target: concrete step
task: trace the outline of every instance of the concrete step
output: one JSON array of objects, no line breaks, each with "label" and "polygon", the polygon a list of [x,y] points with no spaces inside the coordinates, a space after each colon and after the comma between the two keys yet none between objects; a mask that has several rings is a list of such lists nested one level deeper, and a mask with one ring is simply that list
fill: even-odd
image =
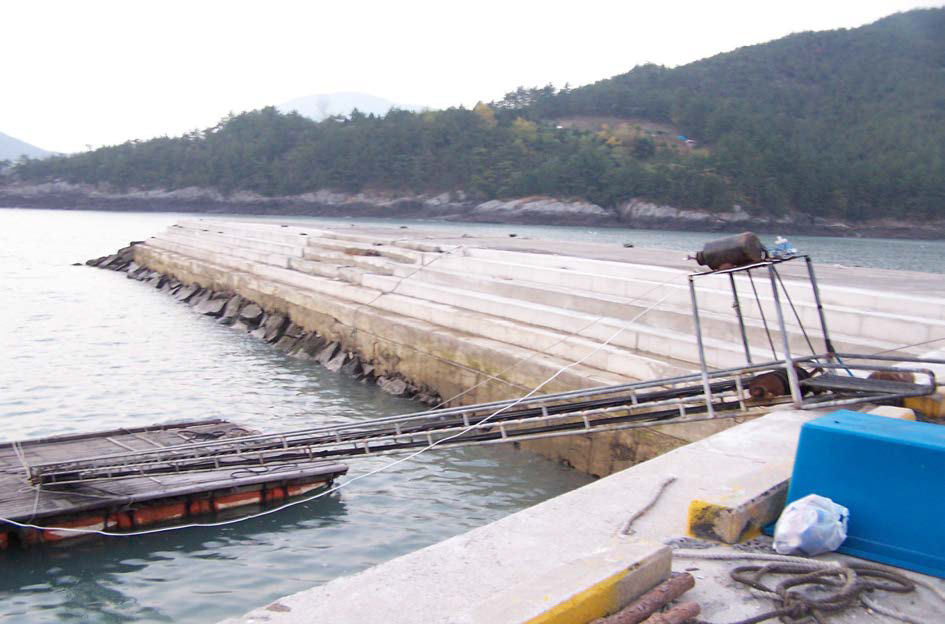
[{"label": "concrete step", "polygon": [[325,235],[325,230],[288,226],[244,223],[233,221],[209,220],[197,220],[187,219],[178,222],[171,228],[221,233],[240,238],[294,245],[304,245],[309,236],[318,237]]},{"label": "concrete step", "polygon": [[[471,248],[468,253],[469,257],[543,268],[555,268],[612,277],[626,277],[658,282],[668,280],[675,274],[688,272],[672,268],[547,254],[518,252],[502,250]],[[897,315],[908,309],[910,316],[945,321],[945,299],[934,297],[923,297],[899,294],[887,294],[882,292],[825,284],[819,284],[822,303],[826,305]],[[784,284],[794,301],[814,304],[814,298],[808,280],[783,277]],[[707,288],[728,292],[730,286],[728,277],[723,275],[711,275],[698,278],[699,284]],[[741,292],[750,292],[751,285],[745,276],[737,276],[736,281]],[[699,272],[705,267],[697,267],[694,262],[692,272]],[[797,260],[798,267],[806,273],[801,260]]]},{"label": "concrete step", "polygon": [[332,263],[344,267],[355,267],[385,275],[392,275],[394,270],[390,259],[365,256],[352,255],[317,247],[305,247],[302,251],[303,259],[326,263]]},{"label": "concrete step", "polygon": [[[473,376],[482,374],[477,366],[482,358],[503,367],[495,375],[500,376],[512,367],[535,369],[535,374],[543,381],[561,370],[564,381],[548,388],[604,386],[628,382],[628,377],[584,363],[579,364],[535,349],[501,341],[494,338],[431,323],[414,315],[402,315],[395,312],[396,308],[411,310],[415,308],[406,298],[386,295],[382,299],[397,299],[394,304],[381,309],[364,305],[377,295],[367,289],[345,285],[345,299],[332,295],[331,281],[267,265],[254,266],[241,259],[220,254],[211,258],[201,250],[178,244],[179,252],[147,242],[148,252],[188,271],[212,275],[227,281],[224,287],[235,292],[242,290],[256,291],[268,297],[277,297],[310,310],[333,316],[346,324],[371,333],[378,333],[379,329],[371,324],[382,323],[411,328],[413,334],[430,337],[439,334],[448,335],[449,344],[454,344],[458,352],[451,354],[450,361],[467,367]],[[384,335],[397,337],[405,332],[387,328]],[[411,348],[422,349],[424,342],[413,338],[410,342]],[[473,384],[459,385],[464,390]],[[440,307],[440,314],[450,315]],[[161,244],[174,245],[164,240]],[[252,270],[261,268],[261,273]]]},{"label": "concrete step", "polygon": [[421,252],[400,248],[378,242],[368,243],[347,241],[322,237],[309,237],[308,242],[308,248],[321,249],[354,256],[360,255],[367,257],[382,257],[396,263],[408,265],[415,265],[421,262],[426,254]]},{"label": "concrete step", "polygon": [[272,264],[248,261],[239,256],[229,257],[225,253],[208,251],[161,239],[162,248],[189,256],[199,260],[210,260],[221,265],[248,272],[256,277],[274,281],[382,310],[423,320],[444,327],[539,351],[572,362],[585,358],[588,366],[634,379],[649,379],[687,374],[693,370],[690,365],[677,361],[670,353],[661,358],[654,358],[613,346],[600,346],[598,342],[563,332],[487,315],[466,309],[398,294],[383,294],[380,290],[304,273]]},{"label": "concrete step", "polygon": [[164,243],[184,245],[190,249],[203,251],[209,254],[221,254],[240,258],[262,264],[268,264],[288,268],[290,258],[297,257],[268,251],[257,246],[241,244],[233,244],[210,235],[196,236],[177,231],[170,231],[158,235],[148,240],[147,244],[157,244]]},{"label": "concrete step", "polygon": [[[599,343],[610,340],[611,345],[656,358],[670,358],[694,365],[699,363],[699,356],[692,333],[683,333],[635,322],[585,313],[510,297],[504,297],[468,290],[432,284],[425,281],[405,280],[375,275],[365,274],[361,276],[364,286],[387,292],[395,289],[397,294],[444,304],[484,315],[585,337]],[[707,365],[716,368],[732,368],[746,363],[741,344],[705,336],[704,343]],[[758,350],[755,361],[768,359]]]},{"label": "concrete step", "polygon": [[176,228],[172,227],[158,236],[184,236],[194,239],[200,239],[220,245],[236,248],[242,248],[259,252],[298,257],[302,257],[302,252],[306,247],[304,239],[293,244],[263,239],[258,239],[229,233],[224,230],[198,230],[191,228]]},{"label": "concrete step", "polygon": [[[246,259],[281,267],[290,267],[313,274],[359,283],[363,272],[340,267],[345,266],[356,267],[368,272],[388,274],[402,266],[381,258],[332,253],[323,254],[303,247],[246,238],[239,239],[212,229],[206,232],[173,228],[159,236],[218,253],[225,253]],[[575,309],[574,303],[585,299],[587,313],[622,318],[628,317],[614,309],[623,305],[622,299],[602,295],[588,296],[570,288],[531,282],[533,288],[527,294],[532,300],[549,301],[549,294],[540,292],[541,287],[559,292],[572,292],[568,308]],[[663,309],[650,311],[640,320],[643,324],[671,330],[689,336],[693,335],[690,309],[665,303]],[[737,346],[739,339],[729,303],[722,314],[712,312],[709,305],[700,306],[705,325],[704,335],[709,343],[714,338]],[[840,350],[869,353],[893,348],[903,343],[863,339],[846,339],[846,332],[833,331],[836,344]],[[922,331],[929,329],[927,324],[895,317],[884,320],[898,325],[897,335],[909,335],[912,342],[919,342],[935,337]],[[761,322],[746,315],[746,323],[751,345],[759,351],[759,359],[767,359],[766,351],[767,339]],[[438,268],[450,263],[451,258],[443,258],[423,270],[397,271],[404,276],[414,273],[412,280],[437,279]],[[831,310],[830,325],[836,329],[835,317],[841,318],[842,324],[861,323],[865,317],[859,310]],[[792,349],[798,353],[808,353],[807,346],[795,323],[788,323],[789,331],[793,326]],[[471,277],[497,284],[522,288],[514,281],[471,275],[467,272],[460,276],[468,281]],[[273,251],[304,255],[318,260],[317,264],[307,264],[286,255],[271,253]],[[736,365],[730,356],[719,359],[719,366]],[[781,351],[780,336],[774,335],[776,350]],[[610,310],[602,309],[609,297],[611,301]],[[811,329],[810,334],[816,336],[815,326],[805,323]],[[876,332],[885,333],[883,326],[877,326]],[[640,303],[635,309],[642,311],[646,307]],[[456,281],[455,274],[444,279]],[[822,349],[818,340],[814,348]],[[702,300],[709,299],[702,293]],[[678,297],[678,292],[671,299]]]},{"label": "concrete step", "polygon": [[[600,294],[584,293],[553,285],[451,272],[432,266],[424,269],[416,278],[430,284],[453,287],[475,292],[518,299],[593,315],[625,320],[636,319],[639,323],[694,336],[694,325],[691,306],[680,306],[663,303],[652,309],[645,301]],[[736,316],[730,307],[725,315],[703,310],[700,317],[704,335],[736,345],[742,345]],[[895,343],[850,336],[835,332],[830,335],[837,349],[845,352],[872,353],[897,347]],[[759,348],[765,354],[765,359],[771,358],[766,331],[759,320],[748,318],[745,322],[749,343]],[[789,327],[792,352],[808,354],[810,349],[804,336],[796,326]],[[825,351],[818,330],[808,331],[817,351]],[[778,351],[782,348],[781,337],[777,334],[772,337],[778,340],[776,344]],[[398,270],[395,275],[402,277],[409,275],[406,271]]]},{"label": "concrete step", "polygon": [[[689,305],[690,295],[684,273],[679,272],[663,283],[623,277],[617,277],[577,272],[564,265],[560,268],[545,268],[458,256],[444,256],[432,266],[458,273],[552,285],[586,294],[601,293],[631,299],[652,297],[655,288],[661,298],[668,291],[672,293],[665,301],[670,305],[681,308]],[[894,335],[900,346],[945,336],[945,322],[905,315],[832,305],[825,307],[830,330],[849,336],[862,336],[870,340],[886,341]],[[750,291],[740,290],[743,314],[749,319],[762,320],[758,307],[758,300],[770,326],[776,326],[776,312],[769,285],[755,281],[760,294],[756,302]],[[732,297],[729,290],[708,289],[700,286],[696,289],[700,310],[725,315],[731,314]],[[820,326],[819,314],[815,305],[795,300],[795,307],[803,325],[811,331]],[[789,306],[784,302],[783,311],[786,315],[785,325],[800,330]]]}]

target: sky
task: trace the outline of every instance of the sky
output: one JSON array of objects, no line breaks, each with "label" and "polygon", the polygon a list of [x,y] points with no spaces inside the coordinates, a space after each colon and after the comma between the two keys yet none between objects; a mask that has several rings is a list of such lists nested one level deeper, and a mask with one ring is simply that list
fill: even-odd
[{"label": "sky", "polygon": [[621,73],[646,62],[674,66],[801,31],[857,27],[898,11],[943,3],[914,0],[675,1],[519,0],[442,0],[330,1],[100,0],[11,0],[0,3],[0,90],[0,131],[48,150],[67,152],[211,127],[229,113],[276,105],[300,96],[347,91],[363,92],[406,104],[442,108],[498,99],[518,86],[582,85]]}]

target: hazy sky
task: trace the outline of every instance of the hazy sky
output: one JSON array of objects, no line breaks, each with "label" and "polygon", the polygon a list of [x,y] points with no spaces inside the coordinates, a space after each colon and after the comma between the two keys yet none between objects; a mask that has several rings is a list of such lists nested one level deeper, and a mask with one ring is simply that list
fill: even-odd
[{"label": "hazy sky", "polygon": [[675,65],[800,31],[859,26],[900,10],[943,4],[918,0],[673,1],[587,0],[552,1],[468,0],[463,2],[406,0],[327,2],[172,0],[75,1],[7,0],[0,3],[0,46],[4,65],[0,78],[0,131],[50,150],[69,151],[212,126],[228,112],[247,110],[311,94],[356,90],[404,103],[439,107],[493,100],[518,86],[584,84],[624,72],[643,62]]}]

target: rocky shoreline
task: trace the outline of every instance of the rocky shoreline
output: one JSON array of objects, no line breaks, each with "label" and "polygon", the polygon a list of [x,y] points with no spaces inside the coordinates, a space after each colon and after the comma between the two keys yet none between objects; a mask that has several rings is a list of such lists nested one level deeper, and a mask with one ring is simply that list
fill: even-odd
[{"label": "rocky shoreline", "polygon": [[187,284],[138,264],[134,260],[134,247],[139,242],[133,242],[114,254],[86,261],[84,265],[126,273],[127,278],[137,280],[171,296],[181,303],[188,304],[195,312],[215,319],[220,323],[245,332],[270,344],[296,358],[316,363],[331,371],[346,374],[364,383],[374,383],[391,395],[413,399],[429,405],[438,405],[442,399],[434,393],[418,386],[399,375],[376,375],[374,365],[360,354],[344,350],[338,342],[330,341],[314,332],[306,331],[282,313],[268,311],[258,304],[237,294],[213,291],[195,284]]},{"label": "rocky shoreline", "polygon": [[754,215],[738,206],[727,212],[690,211],[633,198],[611,210],[586,201],[537,196],[479,202],[460,191],[436,194],[408,194],[385,192],[344,193],[325,190],[293,196],[269,197],[247,192],[237,192],[226,195],[214,189],[199,188],[118,191],[60,182],[38,184],[8,183],[0,186],[0,206],[23,208],[197,213],[372,218],[397,218],[540,225],[562,225],[717,232],[735,232],[750,229],[758,232],[831,236],[924,239],[945,239],[945,220],[916,223],[887,219],[853,223],[801,214],[776,217]]}]

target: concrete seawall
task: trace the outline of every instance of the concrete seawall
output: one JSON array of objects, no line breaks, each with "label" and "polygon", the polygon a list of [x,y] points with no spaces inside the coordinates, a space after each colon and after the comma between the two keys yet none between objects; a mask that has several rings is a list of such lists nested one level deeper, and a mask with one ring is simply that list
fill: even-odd
[{"label": "concrete seawall", "polygon": [[[519,250],[476,238],[390,229],[359,232],[269,222],[249,223],[218,220],[184,220],[134,248],[135,263],[185,284],[239,296],[340,348],[371,367],[375,378],[402,379],[421,393],[465,404],[519,396],[544,383],[542,393],[686,374],[698,368],[686,274],[675,256],[647,253],[648,264],[640,264],[638,251],[608,246],[542,241],[518,241]],[[872,290],[863,286],[896,281],[889,275],[868,276],[827,270],[821,292],[837,350],[872,353],[945,336],[945,299],[895,288]],[[524,443],[529,448],[590,474],[604,476],[730,426],[729,421],[658,426],[654,428]],[[698,291],[708,365],[717,369],[744,364],[727,278],[701,278]],[[756,362],[772,358],[765,323],[771,324],[774,313],[770,285],[739,282],[743,311]],[[785,283],[804,328],[817,328],[818,314],[808,285],[787,271]],[[808,342],[796,320],[788,318],[792,350],[809,353]]]}]

